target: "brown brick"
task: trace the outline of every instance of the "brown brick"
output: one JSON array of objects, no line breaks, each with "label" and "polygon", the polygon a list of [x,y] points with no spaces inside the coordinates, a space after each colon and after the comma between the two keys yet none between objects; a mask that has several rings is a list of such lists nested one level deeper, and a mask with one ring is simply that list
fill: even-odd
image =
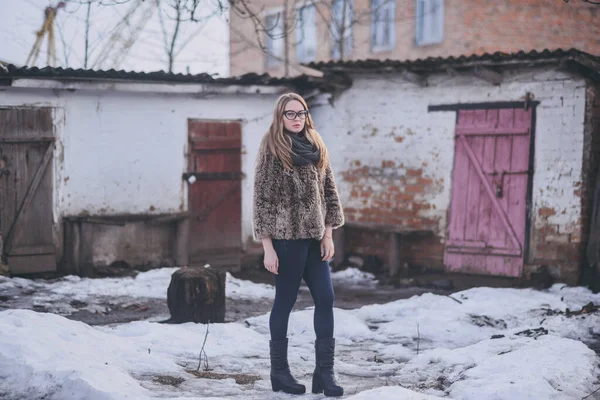
[{"label": "brown brick", "polygon": [[538,212],[538,215],[542,217],[547,217],[551,216],[556,215],[556,213],[555,209],[551,208],[543,207],[545,208],[540,208]]},{"label": "brown brick", "polygon": [[405,191],[408,193],[424,193],[425,191],[425,186],[424,186],[420,184],[410,184],[405,186]]},{"label": "brown brick", "polygon": [[407,169],[406,172],[406,176],[413,177],[418,177],[422,176],[423,170],[421,169]]},{"label": "brown brick", "polygon": [[536,230],[536,233],[542,236],[544,236],[554,234],[558,234],[558,225],[546,225]]},{"label": "brown brick", "polygon": [[570,235],[566,234],[561,234],[563,235],[549,235],[544,238],[544,241],[547,243],[566,244],[570,242]]}]

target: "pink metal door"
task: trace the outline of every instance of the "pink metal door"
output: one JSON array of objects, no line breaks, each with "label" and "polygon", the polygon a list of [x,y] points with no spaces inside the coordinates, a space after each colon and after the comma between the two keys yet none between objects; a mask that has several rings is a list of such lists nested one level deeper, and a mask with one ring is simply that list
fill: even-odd
[{"label": "pink metal door", "polygon": [[526,207],[529,167],[532,113],[530,109],[491,109],[487,110],[459,110],[456,131],[456,143],[449,226],[444,258],[446,269],[450,271],[516,277],[521,275],[523,265],[526,230]]}]

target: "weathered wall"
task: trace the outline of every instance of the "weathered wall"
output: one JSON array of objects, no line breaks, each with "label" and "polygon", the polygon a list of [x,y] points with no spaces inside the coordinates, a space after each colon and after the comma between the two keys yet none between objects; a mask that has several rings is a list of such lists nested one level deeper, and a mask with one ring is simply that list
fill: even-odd
[{"label": "weathered wall", "polygon": [[[447,212],[450,202],[454,147],[455,112],[428,112],[428,105],[465,103],[522,101],[527,92],[532,93],[538,102],[535,138],[535,169],[533,183],[533,234],[529,262],[546,261],[562,265],[561,257],[569,257],[565,262],[574,268],[578,266],[579,254],[558,254],[556,242],[579,246],[581,226],[581,196],[583,129],[585,105],[585,82],[565,72],[532,70],[505,74],[504,82],[497,87],[469,76],[434,76],[429,79],[429,86],[424,88],[408,83],[393,75],[379,76],[355,76],[352,88],[341,94],[332,107],[322,106],[313,109],[316,124],[332,154],[332,160],[348,220],[375,223],[390,223],[409,228],[434,230],[437,240],[409,241],[403,250],[408,262],[433,267],[442,267],[443,244],[447,225]],[[357,249],[371,249],[385,252],[386,242],[366,233],[361,237],[348,240]],[[561,278],[570,279],[574,270],[565,269]]]},{"label": "weathered wall", "polygon": [[[356,21],[353,25],[354,51],[344,58],[348,60],[369,59],[410,59],[492,53],[497,51],[512,52],[561,48],[565,49],[574,48],[594,54],[600,53],[600,44],[597,39],[600,35],[600,7],[581,1],[557,1],[541,0],[515,1],[479,0],[445,0],[444,39],[442,43],[420,47],[415,45],[415,9],[416,1],[396,2],[395,48],[391,51],[372,51],[371,46],[372,25],[370,8],[373,2],[369,0],[352,0]],[[255,26],[251,19],[232,13],[230,28],[230,54],[231,74],[237,75],[249,72],[281,74],[284,67],[265,70],[265,58],[257,39]],[[329,3],[315,2],[321,11],[317,15],[317,61],[328,61],[331,57],[330,23],[324,20],[330,15]],[[262,13],[283,8],[283,0],[265,0],[249,6]],[[290,42],[290,61],[295,62],[295,31]],[[290,27],[294,24],[294,13],[290,11]],[[260,43],[265,44],[264,36]]]},{"label": "weathered wall", "polygon": [[188,131],[187,118],[242,121],[242,168],[246,176],[242,184],[242,228],[244,245],[251,236],[251,203],[254,173],[254,162],[260,140],[269,125],[277,95],[213,95],[207,98],[200,95],[181,95],[150,93],[137,93],[92,90],[62,91],[8,88],[0,92],[0,106],[50,106],[56,108],[55,122],[57,141],[54,160],[55,191],[54,202],[54,216],[58,240],[62,240],[60,221],[63,216],[141,214],[162,214],[184,211],[187,207],[187,184],[181,178],[187,167],[186,156]]}]

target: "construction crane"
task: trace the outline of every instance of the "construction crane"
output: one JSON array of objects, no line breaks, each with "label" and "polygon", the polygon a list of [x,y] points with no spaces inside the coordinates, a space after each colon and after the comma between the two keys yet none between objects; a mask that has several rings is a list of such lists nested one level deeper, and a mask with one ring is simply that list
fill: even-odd
[{"label": "construction crane", "polygon": [[34,66],[36,63],[44,37],[47,33],[48,38],[47,51],[47,65],[54,67],[56,66],[56,50],[54,36],[54,21],[58,10],[65,7],[65,2],[61,1],[55,7],[49,6],[44,9],[44,21],[41,29],[36,32],[36,40],[27,58],[25,65],[28,66]]},{"label": "construction crane", "polygon": [[134,3],[113,29],[109,38],[100,51],[91,66],[91,68],[103,69],[108,68],[118,69],[126,57],[135,42],[147,23],[151,18],[154,12],[159,5],[159,1],[153,1],[135,0]]}]

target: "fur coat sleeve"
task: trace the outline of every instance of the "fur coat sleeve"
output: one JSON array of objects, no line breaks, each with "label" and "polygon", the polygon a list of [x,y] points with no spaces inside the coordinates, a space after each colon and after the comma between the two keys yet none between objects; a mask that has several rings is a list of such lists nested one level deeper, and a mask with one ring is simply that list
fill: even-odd
[{"label": "fur coat sleeve", "polygon": [[255,170],[254,188],[252,213],[253,231],[255,239],[261,239],[269,237],[273,239],[306,239],[310,238],[321,239],[325,232],[326,225],[331,225],[334,229],[344,225],[344,216],[333,172],[329,164],[324,171],[319,171],[314,165],[297,166],[290,170],[285,168],[282,162],[266,150],[257,155]]},{"label": "fur coat sleeve", "polygon": [[272,155],[268,152],[259,152],[256,162],[255,171],[253,201],[253,228],[255,238],[260,239],[272,237],[275,231],[277,200],[279,193],[276,183],[276,175],[274,159]]},{"label": "fur coat sleeve", "polygon": [[344,215],[335,181],[333,172],[330,165],[328,163],[325,173],[324,192],[326,207],[325,225],[331,225],[334,229],[344,225]]}]

